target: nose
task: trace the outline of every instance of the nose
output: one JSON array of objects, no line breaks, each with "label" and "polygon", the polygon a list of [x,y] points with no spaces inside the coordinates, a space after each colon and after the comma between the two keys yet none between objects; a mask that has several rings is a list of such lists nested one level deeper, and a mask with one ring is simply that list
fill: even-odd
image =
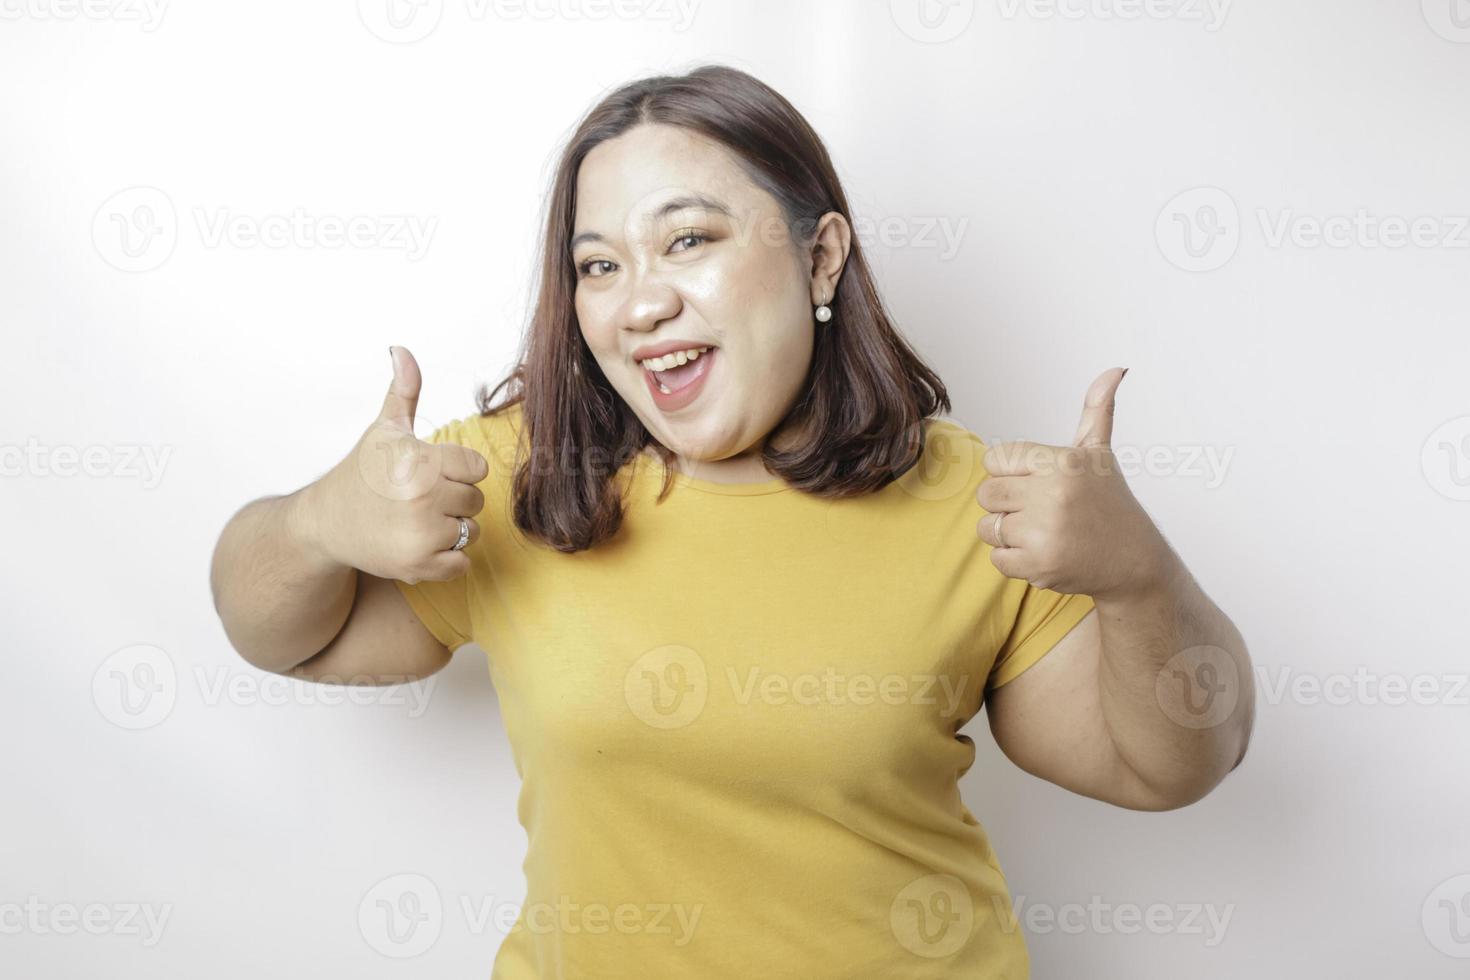
[{"label": "nose", "polygon": [[634,280],[620,320],[626,329],[642,333],[656,329],[659,324],[676,316],[682,308],[682,302],[677,291],[670,285],[655,276],[640,275]]}]

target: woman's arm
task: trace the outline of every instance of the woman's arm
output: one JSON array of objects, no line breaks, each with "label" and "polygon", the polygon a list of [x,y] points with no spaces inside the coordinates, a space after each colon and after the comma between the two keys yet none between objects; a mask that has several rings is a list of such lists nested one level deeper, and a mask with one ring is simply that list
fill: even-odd
[{"label": "woman's arm", "polygon": [[1021,769],[1071,791],[1128,809],[1157,811],[1181,808],[1206,796],[1243,759],[1253,726],[1255,693],[1250,659],[1238,629],[1198,587],[1181,562],[1155,585],[1128,598],[1094,597],[1096,607],[1029,669],[986,695],[986,711],[996,744]]},{"label": "woman's arm", "polygon": [[230,642],[246,661],[261,669],[280,673],[297,666],[323,649],[339,633],[353,606],[358,571],[328,558],[311,542],[302,505],[309,487],[288,496],[263,498],[247,504],[226,524],[215,549],[211,570],[211,584],[216,608]]},{"label": "woman's arm", "polygon": [[263,670],[321,681],[397,683],[441,669],[450,654],[419,620],[393,582],[448,581],[468,573],[469,559],[463,550],[453,550],[462,517],[469,523],[471,545],[480,535],[475,517],[483,507],[484,495],[476,484],[486,478],[489,464],[477,451],[453,443],[431,444],[417,439],[411,430],[421,381],[416,363],[406,349],[396,348],[394,380],[379,414],[351,452],[321,479],[290,495],[254,500],[233,516],[220,535],[210,570],[215,606],[230,642],[247,662]]},{"label": "woman's arm", "polygon": [[998,443],[987,450],[977,500],[986,511],[977,529],[999,571],[1040,588],[1092,597],[1096,608],[1027,671],[991,691],[987,700],[992,730],[1006,755],[1024,769],[1074,791],[1136,809],[1169,809],[1191,803],[1208,793],[1244,756],[1253,724],[1255,691],[1249,654],[1237,628],[1205,594],[1130,492],[1111,447],[1115,394],[1124,372],[1113,368],[1090,387],[1073,447],[1055,447],[1029,442]]},{"label": "woman's arm", "polygon": [[1153,585],[1134,594],[1095,597],[1101,640],[1099,694],[1102,717],[1120,756],[1137,777],[1155,796],[1175,806],[1187,805],[1205,796],[1244,759],[1254,722],[1255,694],[1252,664],[1244,639],[1230,619],[1209,599],[1176,555]]}]

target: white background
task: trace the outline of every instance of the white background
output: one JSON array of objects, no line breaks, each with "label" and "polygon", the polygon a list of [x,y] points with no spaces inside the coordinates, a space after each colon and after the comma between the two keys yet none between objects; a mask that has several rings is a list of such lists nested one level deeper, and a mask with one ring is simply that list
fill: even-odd
[{"label": "white background", "polygon": [[[981,753],[962,790],[993,842],[1022,913],[1036,977],[1464,977],[1470,961],[1470,717],[1464,596],[1470,539],[1469,210],[1470,5],[1456,0],[1309,0],[1233,3],[978,0],[866,2],[631,4],[635,17],[593,16],[594,8],[430,0],[397,30],[380,2],[70,6],[59,0],[0,0],[0,393],[0,517],[8,677],[1,690],[0,970],[11,976],[486,976],[502,933],[479,910],[513,910],[524,893],[514,771],[481,652],[463,648],[417,708],[404,688],[376,692],[374,704],[319,704],[338,690],[291,685],[247,667],[226,643],[208,593],[208,558],[223,523],[249,498],[293,490],[331,467],[375,414],[389,379],[388,343],[410,346],[424,369],[420,429],[473,413],[473,387],[508,368],[525,318],[538,216],[556,150],[599,95],[629,78],[717,61],[747,69],[788,96],[826,139],[857,214],[890,232],[864,241],[899,325],[947,380],[960,422],[984,437],[1070,441],[1088,382],[1113,364],[1131,367],[1119,395],[1114,444],[1157,456],[1129,482],[1201,582],[1244,632],[1258,668],[1259,717],[1248,761],[1200,804],[1163,814],[1133,813],[1070,794],[1011,767],[978,718],[968,728]],[[247,228],[298,210],[314,219],[410,217],[433,230],[421,255],[386,239],[333,248],[303,232],[271,246],[211,234],[222,215]],[[443,902],[411,959],[383,930],[377,900],[406,890]],[[126,255],[118,220],[162,231]],[[159,937],[127,917],[129,904],[169,915]],[[61,930],[93,904],[97,933]],[[1335,246],[1311,239],[1313,222],[1346,231]],[[93,446],[91,473],[54,473]],[[1220,473],[1189,461],[1196,452],[1229,461]],[[1150,905],[1164,929],[1137,926]]]}]

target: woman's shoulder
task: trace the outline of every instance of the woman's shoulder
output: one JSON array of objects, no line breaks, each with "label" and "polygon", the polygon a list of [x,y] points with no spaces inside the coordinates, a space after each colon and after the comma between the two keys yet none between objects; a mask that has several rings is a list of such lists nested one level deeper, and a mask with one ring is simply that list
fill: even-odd
[{"label": "woman's shoulder", "polygon": [[981,437],[963,424],[951,418],[935,416],[923,419],[924,440],[922,453],[917,463],[900,478],[900,483],[914,495],[925,500],[962,499],[984,479],[983,457],[987,447]]},{"label": "woman's shoulder", "polygon": [[933,448],[940,452],[974,451],[983,456],[988,444],[978,434],[962,423],[952,418],[941,416],[935,416],[924,419],[926,449]]}]

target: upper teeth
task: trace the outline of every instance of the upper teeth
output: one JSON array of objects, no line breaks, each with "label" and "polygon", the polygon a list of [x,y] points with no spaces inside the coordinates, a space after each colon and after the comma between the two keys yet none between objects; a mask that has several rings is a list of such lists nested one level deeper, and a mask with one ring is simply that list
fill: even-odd
[{"label": "upper teeth", "polygon": [[645,359],[640,363],[648,370],[656,372],[668,370],[696,359],[701,354],[711,349],[709,346],[673,352],[659,357]]}]

